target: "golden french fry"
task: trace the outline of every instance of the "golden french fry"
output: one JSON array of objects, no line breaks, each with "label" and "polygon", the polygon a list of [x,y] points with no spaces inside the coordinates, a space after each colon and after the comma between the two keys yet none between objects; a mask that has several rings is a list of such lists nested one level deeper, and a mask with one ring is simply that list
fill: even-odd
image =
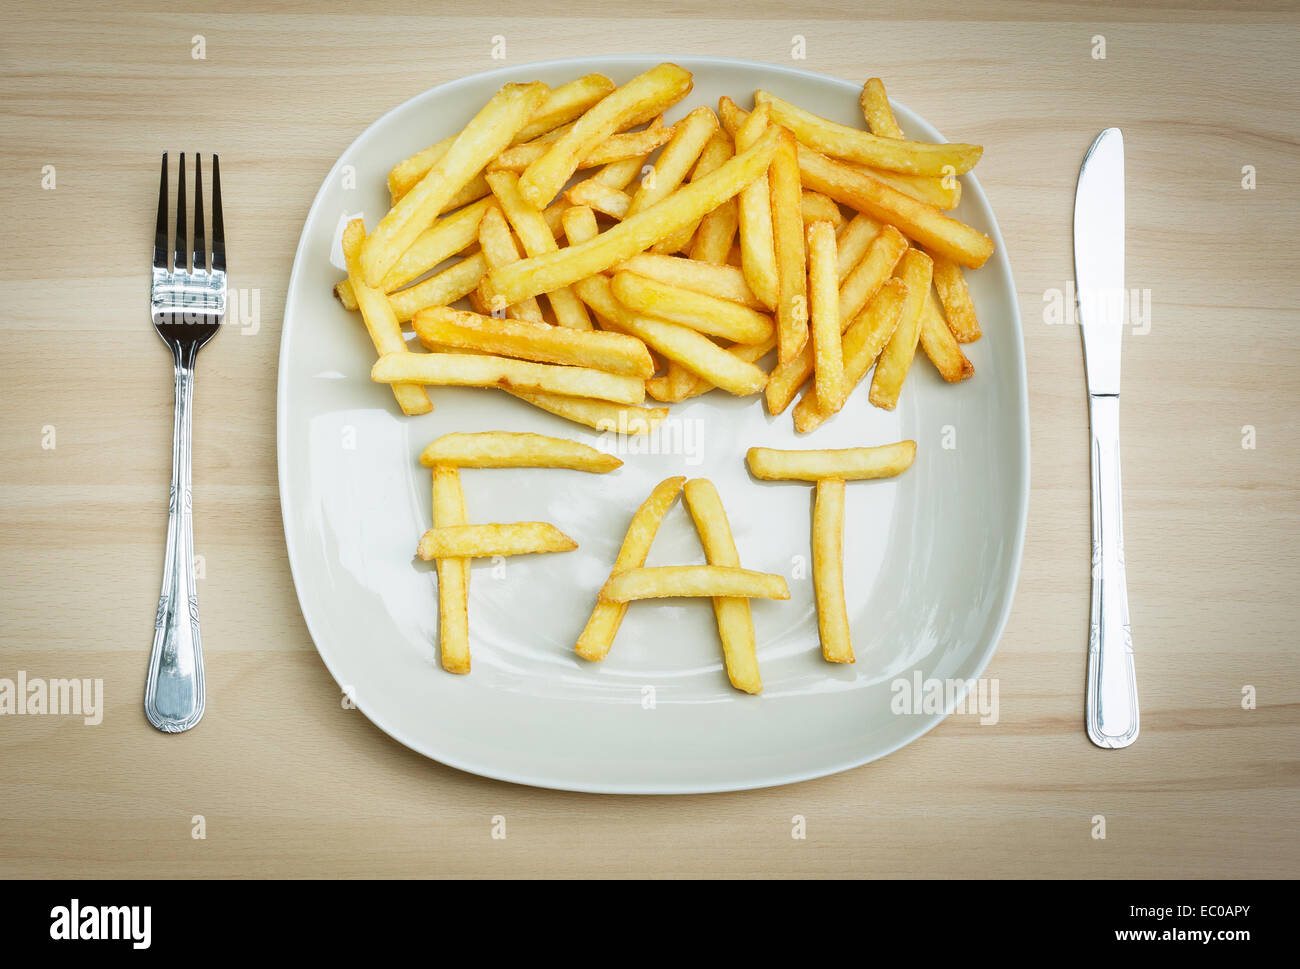
[{"label": "golden french fry", "polygon": [[644,385],[641,379],[580,367],[556,366],[487,355],[442,353],[408,353],[382,355],[371,370],[372,380],[385,383],[413,383],[426,385],[500,387],[508,389],[554,393],[568,396],[591,397],[626,404],[640,404],[644,399]]},{"label": "golden french fry", "polygon": [[[685,478],[679,476],[665,479],[656,486],[632,518],[614,565],[613,573],[643,567],[662,520],[681,492]],[[601,661],[608,653],[627,609],[627,603],[617,603],[598,598],[592,614],[577,642],[575,649],[579,656],[593,662]]]},{"label": "golden french fry", "polygon": [[540,362],[590,368],[616,374],[647,378],[653,375],[654,364],[643,342],[625,334],[518,323],[445,307],[435,307],[418,312],[413,320],[415,331],[426,347],[451,347]]},{"label": "golden french fry", "polygon": [[801,188],[794,135],[784,128],[778,128],[780,143],[768,173],[770,188],[778,289],[777,322],[778,360],[784,362],[796,356],[808,341],[807,279],[804,229],[800,209]]},{"label": "golden french fry", "polygon": [[675,323],[635,313],[624,306],[613,296],[608,279],[594,274],[577,282],[575,288],[579,295],[596,314],[619,329],[644,341],[650,348],[732,394],[743,396],[761,391],[768,376],[758,367],[731,354],[701,333]]},{"label": "golden french fry", "polygon": [[412,286],[389,295],[389,302],[398,320],[403,322],[409,320],[421,309],[431,306],[447,305],[470,294],[477,289],[487,272],[487,264],[484,255],[480,252],[470,256],[437,274]]},{"label": "golden french fry", "polygon": [[505,299],[508,304],[532,295],[551,291],[602,271],[641,252],[682,226],[689,224],[738,192],[762,173],[776,151],[776,140],[773,134],[763,138],[699,181],[681,187],[671,195],[584,243],[535,257],[492,271],[488,280],[488,289]]},{"label": "golden french fry", "polygon": [[809,191],[802,191],[800,203],[801,215],[806,227],[815,221],[829,221],[832,225],[833,229],[837,231],[847,222],[837,204],[830,198],[820,193]]},{"label": "golden french fry", "polygon": [[428,560],[448,557],[457,558],[518,555],[570,551],[578,547],[576,542],[551,524],[542,522],[520,522],[504,524],[462,525],[431,528],[423,534],[418,545],[417,554],[421,559]]},{"label": "golden french fry", "polygon": [[945,320],[934,292],[929,290],[922,308],[921,327],[919,341],[921,347],[946,382],[958,382],[971,376],[974,372],[974,367],[961,349]]},{"label": "golden french fry", "polygon": [[803,184],[857,210],[862,211],[881,222],[893,225],[909,238],[944,256],[970,268],[977,268],[987,261],[994,248],[989,237],[970,226],[951,218],[933,206],[908,196],[857,170],[800,145],[798,156]]},{"label": "golden french fry", "polygon": [[649,173],[641,179],[630,205],[628,215],[634,215],[670,194],[681,184],[712,136],[718,129],[718,120],[714,112],[707,105],[695,109],[674,126],[673,136],[659,155]]},{"label": "golden french fry", "polygon": [[504,388],[512,395],[540,409],[573,422],[601,431],[614,431],[623,435],[648,434],[668,416],[668,408],[646,408],[616,404],[606,401],[589,398],[581,398],[549,393],[523,391],[511,388]]},{"label": "golden french fry", "polygon": [[663,566],[650,568],[642,567],[615,572],[600,591],[600,599],[613,602],[628,602],[651,598],[676,597],[731,597],[789,599],[789,593],[785,579],[779,575],[723,566]]},{"label": "golden french fry", "polygon": [[[494,172],[487,175],[488,183],[529,256],[537,256],[558,251],[554,234],[540,211],[525,199],[519,189],[519,178],[510,172]],[[579,330],[591,330],[592,324],[586,310],[571,289],[560,285],[546,294],[559,325]]]},{"label": "golden french fry", "polygon": [[[600,74],[590,74],[550,91],[526,126],[515,135],[512,143],[517,144],[533,140],[577,117],[615,88],[614,82]],[[389,173],[388,184],[394,204],[424,177],[435,162],[444,155],[454,140],[452,136],[397,164]],[[482,181],[482,191],[478,197],[488,194],[486,182]]]},{"label": "golden french fry", "polygon": [[[755,633],[749,601],[742,597],[715,597],[713,602],[728,678],[735,688],[750,694],[761,693],[762,685],[757,661]],[[711,481],[702,478],[689,480],[684,487],[685,502],[695,524],[709,565],[739,568],[740,562],[725,510],[715,487]]]},{"label": "golden french fry", "polygon": [[469,205],[440,217],[418,237],[388,272],[379,288],[388,293],[397,290],[468,247],[478,238],[479,228],[484,215],[493,204],[490,199],[482,199]]},{"label": "golden french fry", "polygon": [[[579,169],[590,168],[648,154],[667,143],[673,135],[675,129],[670,126],[623,133],[613,135],[592,149],[579,163]],[[509,170],[518,174],[526,170],[527,166],[545,154],[551,143],[543,140],[539,140],[506,149],[488,166],[488,171]]]},{"label": "golden french fry", "polygon": [[689,258],[651,253],[641,253],[614,268],[686,290],[739,304],[756,310],[765,308],[749,287],[742,270],[732,266],[703,262],[694,257]]},{"label": "golden french fry", "polygon": [[898,274],[907,286],[908,296],[898,325],[878,360],[870,389],[869,400],[876,406],[891,410],[896,406],[902,386],[911,365],[922,327],[923,309],[931,287],[932,262],[928,256],[916,249],[909,249],[900,262]]},{"label": "golden french fry", "polygon": [[681,99],[692,89],[691,73],[675,65],[665,63],[655,67],[608,94],[577,119],[572,129],[550,147],[546,154],[530,164],[520,177],[519,188],[524,199],[537,208],[546,207],[577,168],[581,159],[606,138],[637,120],[657,114]]},{"label": "golden french fry", "polygon": [[569,245],[585,241],[597,235],[599,231],[594,212],[590,207],[581,205],[573,205],[564,211],[562,219],[564,233]]},{"label": "golden french fry", "polygon": [[[739,226],[738,199],[732,198],[723,202],[701,218],[690,249],[690,259],[712,264],[725,265]],[[704,152],[693,176],[693,180],[710,172],[734,156],[734,145],[726,133],[718,130]]]},{"label": "golden french fry", "polygon": [[843,406],[846,393],[842,352],[838,289],[836,283],[836,251],[834,227],[830,221],[817,221],[808,226],[808,291],[812,346],[814,362],[814,388],[819,407],[836,412]]},{"label": "golden french fry", "polygon": [[[681,373],[676,372],[670,367],[669,373],[662,378],[656,377],[647,381],[647,394],[662,402],[677,402],[701,395],[713,389],[715,384],[674,363]],[[734,344],[726,348],[727,352],[745,362],[756,364],[776,347],[776,340],[774,335],[760,344]]]},{"label": "golden french fry", "polygon": [[812,527],[813,577],[823,658],[829,662],[854,663],[843,581],[843,544],[845,481],[839,478],[825,478],[817,481]]},{"label": "golden french fry", "polygon": [[880,78],[870,78],[864,85],[860,100],[865,119],[871,132],[881,137],[901,139],[904,135],[897,123],[888,100],[883,83]]},{"label": "golden french fry", "polygon": [[858,264],[881,229],[881,225],[869,216],[859,212],[843,226],[837,233],[838,263],[838,277],[842,282],[854,267]]},{"label": "golden french fry", "polygon": [[[906,303],[907,287],[900,279],[893,278],[886,281],[877,294],[843,334],[843,353],[846,389],[849,394],[862,381],[895,330]],[[796,432],[804,433],[812,431],[834,413],[820,410],[815,394],[806,391],[792,412]],[[773,373],[769,381],[769,388],[783,377],[779,371]],[[787,391],[790,396],[796,391],[795,387]]]},{"label": "golden french fry", "polygon": [[[499,205],[492,203],[483,216],[479,228],[480,248],[486,260],[489,269],[519,261],[522,256]],[[515,319],[540,323],[545,321],[536,298],[530,297],[515,305],[504,307],[505,314]]]},{"label": "golden french fry", "polygon": [[958,343],[967,343],[980,339],[981,329],[961,268],[950,259],[931,253],[934,264],[933,281],[944,311],[948,325]]},{"label": "golden french fry", "polygon": [[769,103],[773,122],[789,128],[801,143],[816,151],[837,158],[890,171],[921,175],[938,176],[971,171],[983,152],[982,146],[956,143],[931,144],[878,136],[834,122],[797,107],[761,89],[755,92],[756,104]]},{"label": "golden french fry", "polygon": [[822,450],[787,450],[751,447],[747,453],[747,464],[752,474],[762,480],[796,480],[813,481],[833,477],[849,480],[874,479],[895,476],[909,468],[915,457],[916,445],[914,441],[907,440],[885,446]]},{"label": "golden french fry", "polygon": [[564,199],[574,206],[585,206],[601,213],[620,220],[626,217],[632,200],[626,192],[603,183],[597,175],[577,183],[564,192]]},{"label": "golden french fry", "polygon": [[773,333],[774,326],[770,316],[731,301],[692,291],[627,272],[620,271],[614,275],[611,284],[613,294],[623,305],[636,312],[668,320],[707,334],[743,343],[760,343]]},{"label": "golden french fry", "polygon": [[[451,673],[468,674],[471,666],[468,638],[467,596],[470,573],[470,558],[438,558],[436,565],[438,579],[439,645],[442,667]],[[437,527],[449,527],[468,524],[464,498],[457,468],[444,466],[433,468],[433,521]]]},{"label": "golden french fry", "polygon": [[[770,309],[776,309],[778,302],[778,284],[769,178],[765,172],[739,193],[738,201],[738,230],[742,267],[751,288],[759,299]],[[724,123],[735,140],[737,154],[747,149],[769,130],[769,111],[761,107],[747,116],[727,97],[718,102]]]},{"label": "golden french fry", "polygon": [[[355,218],[345,228],[342,245],[349,273],[349,283],[376,351],[380,354],[405,354],[407,350],[399,322],[383,292],[366,285],[362,279],[359,259],[365,233],[363,220]],[[396,383],[392,388],[395,397],[404,414],[410,415],[427,413],[434,409],[423,387],[409,383]]]},{"label": "golden french fry", "polygon": [[[712,115],[712,133],[700,153],[691,172],[691,180],[696,181],[715,170],[735,155],[729,136],[719,128],[716,115]],[[694,248],[693,240],[699,228],[712,213],[693,224],[684,227],[665,239],[655,244],[653,251],[666,254],[681,252]],[[719,261],[726,257],[716,228],[709,231],[715,236],[709,241],[708,246]],[[735,199],[720,204],[719,209],[730,207],[734,217]],[[725,243],[728,249],[731,243],[729,237]]]},{"label": "golden french fry", "polygon": [[940,178],[916,175],[909,175],[863,166],[860,171],[906,195],[940,209],[949,210],[956,208],[961,201],[961,185],[954,174]]},{"label": "golden french fry", "polygon": [[514,138],[543,100],[547,92],[546,86],[540,82],[531,84],[508,84],[475,116],[419,183],[406,194],[384,217],[363,244],[361,263],[367,285],[379,287],[386,274],[422,232],[430,225],[453,195],[484,168],[489,161]]},{"label": "golden french fry", "polygon": [[442,465],[479,468],[559,468],[605,474],[623,465],[620,459],[579,442],[532,433],[490,431],[471,433],[454,432],[443,435],[427,446],[421,454],[420,460],[425,466],[436,467]]}]

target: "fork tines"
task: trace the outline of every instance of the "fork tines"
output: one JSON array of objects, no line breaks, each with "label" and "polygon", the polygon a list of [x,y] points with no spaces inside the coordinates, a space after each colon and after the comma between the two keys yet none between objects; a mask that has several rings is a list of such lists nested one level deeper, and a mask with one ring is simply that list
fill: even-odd
[{"label": "fork tines", "polygon": [[[209,261],[205,232],[201,155],[195,155],[194,223],[192,249],[188,248],[185,156],[183,152],[178,155],[177,199],[174,245],[169,245],[168,220],[168,156],[166,152],[162,154],[158,209],[153,258],[154,270],[178,273],[225,273],[225,246],[218,155],[212,155],[212,247]],[[169,250],[173,251],[169,266]]]}]

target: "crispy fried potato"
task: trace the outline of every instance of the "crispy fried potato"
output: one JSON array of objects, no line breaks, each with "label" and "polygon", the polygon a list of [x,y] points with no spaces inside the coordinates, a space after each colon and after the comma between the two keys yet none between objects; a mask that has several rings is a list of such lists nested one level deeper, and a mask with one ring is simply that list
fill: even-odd
[{"label": "crispy fried potato", "polygon": [[[522,256],[499,205],[493,201],[482,218],[479,228],[480,248],[486,260],[489,269],[519,261]],[[545,322],[540,306],[533,296],[512,306],[492,307],[497,313],[504,309],[505,315],[517,320],[528,321],[536,324]]]},{"label": "crispy fried potato", "polygon": [[961,198],[961,184],[954,174],[940,178],[916,175],[907,175],[864,166],[859,169],[864,173],[904,194],[942,210],[950,210],[957,207]]},{"label": "crispy fried potato", "polygon": [[803,184],[857,210],[862,211],[881,222],[893,225],[909,238],[942,255],[970,268],[979,268],[993,252],[992,239],[972,227],[949,217],[933,206],[908,196],[857,170],[800,145],[798,155]]},{"label": "crispy fried potato", "polygon": [[[762,687],[756,653],[756,640],[749,601],[742,597],[714,597],[713,604],[728,677],[733,687],[749,694],[761,693]],[[694,522],[709,565],[740,568],[740,562],[725,510],[715,487],[709,479],[699,478],[687,482],[684,489],[686,504]]]},{"label": "crispy fried potato", "polygon": [[681,288],[629,272],[621,271],[614,275],[611,284],[613,294],[623,305],[636,312],[672,321],[700,332],[742,343],[761,343],[774,332],[774,324],[769,316],[734,302]]},{"label": "crispy fried potato", "polygon": [[[674,363],[678,370],[671,369],[664,377],[655,377],[647,381],[647,394],[660,402],[678,402],[701,395],[715,388],[713,383]],[[775,334],[760,344],[733,344],[725,350],[743,362],[756,364],[776,347],[776,342]]]},{"label": "crispy fried potato", "polygon": [[[451,673],[469,674],[471,664],[468,637],[467,597],[470,574],[470,558],[439,558],[435,564],[438,581],[439,645],[442,667]],[[432,473],[433,488],[432,507],[434,525],[444,528],[468,524],[464,497],[456,467],[434,467]]]},{"label": "crispy fried potato", "polygon": [[916,249],[909,249],[900,262],[898,274],[907,286],[908,294],[898,325],[878,360],[869,395],[870,403],[891,411],[897,404],[903,383],[910,368],[922,328],[923,310],[931,287],[932,262],[928,256]]},{"label": "crispy fried potato", "polygon": [[519,179],[519,189],[522,197],[535,207],[542,208],[550,202],[576,170],[582,158],[613,133],[664,110],[688,94],[692,87],[691,73],[675,65],[665,63],[655,67],[607,95],[576,120],[572,129],[550,147],[546,154],[529,165]]},{"label": "crispy fried potato", "polygon": [[630,204],[628,214],[632,216],[669,195],[682,183],[712,136],[718,129],[718,120],[714,112],[707,105],[695,109],[675,125],[672,137],[656,160],[650,172],[642,178]]},{"label": "crispy fried potato", "polygon": [[547,87],[539,82],[531,84],[506,84],[455,139],[444,155],[435,162],[423,179],[388,212],[363,244],[360,262],[367,285],[379,287],[387,273],[422,232],[431,224],[454,194],[481,171],[515,137],[547,95]]},{"label": "crispy fried potato", "polygon": [[[666,513],[675,502],[682,489],[685,478],[679,476],[665,479],[656,486],[632,518],[614,565],[613,573],[643,567],[654,538]],[[579,656],[593,662],[601,661],[608,653],[627,609],[627,603],[616,603],[599,597],[592,614],[578,640],[575,649]]]},{"label": "crispy fried potato", "polygon": [[[690,259],[717,265],[725,265],[739,226],[738,199],[734,197],[723,202],[700,220],[690,247]],[[734,144],[725,132],[717,131],[706,148],[692,176],[694,181],[718,167],[734,156]]]},{"label": "crispy fried potato", "polygon": [[817,221],[827,221],[831,223],[834,230],[838,231],[846,221],[838,205],[830,198],[820,193],[804,190],[801,194],[800,206],[801,210],[801,215],[806,227]]},{"label": "crispy fried potato", "polygon": [[813,574],[820,637],[824,659],[830,663],[855,663],[845,600],[843,576],[843,531],[845,480],[838,478],[824,478],[817,481],[812,527]]},{"label": "crispy fried potato", "polygon": [[574,206],[585,206],[610,217],[621,220],[627,216],[632,199],[626,192],[603,183],[598,177],[593,177],[577,183],[564,192],[564,199]]},{"label": "crispy fried potato", "polygon": [[808,228],[808,289],[811,326],[811,344],[814,362],[814,388],[819,407],[836,412],[843,406],[846,392],[842,354],[839,294],[836,282],[836,251],[834,227],[830,221],[815,221]]},{"label": "crispy fried potato", "polygon": [[448,557],[455,558],[501,556],[571,551],[578,547],[576,542],[551,524],[542,522],[520,522],[505,524],[461,525],[432,528],[423,534],[418,545],[417,554],[421,559],[428,560]]},{"label": "crispy fried potato", "polygon": [[[355,219],[348,224],[343,234],[342,245],[349,272],[349,282],[375,349],[380,354],[404,354],[407,350],[400,325],[384,293],[366,285],[362,279],[359,259],[365,233],[363,220]],[[410,415],[427,413],[434,409],[423,387],[409,383],[397,383],[391,387],[403,414]]]},{"label": "crispy fried potato", "polygon": [[785,579],[779,575],[738,568],[715,566],[665,566],[650,568],[634,568],[614,573],[599,593],[602,600],[614,602],[627,602],[650,598],[677,597],[731,597],[789,599],[789,593]]},{"label": "crispy fried potato", "polygon": [[732,266],[703,262],[694,257],[690,258],[644,252],[619,265],[616,269],[683,289],[739,304],[757,310],[765,308],[749,287],[741,270]]},{"label": "crispy fried potato", "polygon": [[878,136],[834,122],[797,107],[761,89],[755,92],[756,104],[769,103],[773,122],[789,128],[802,144],[825,155],[889,171],[918,175],[941,176],[951,173],[962,174],[971,170],[979,160],[983,150],[981,146],[956,143],[931,144]]},{"label": "crispy fried potato", "polygon": [[546,392],[579,397],[591,397],[626,404],[640,404],[644,399],[644,382],[637,378],[611,374],[589,368],[557,366],[486,355],[442,353],[408,353],[382,355],[372,369],[372,380],[384,383],[414,383],[423,385],[476,386]]},{"label": "crispy fried potato", "polygon": [[623,465],[620,459],[579,442],[532,433],[490,431],[473,433],[454,432],[443,435],[427,446],[421,454],[420,460],[425,466],[436,467],[441,465],[481,468],[558,468],[604,474]]},{"label": "crispy fried potato", "polygon": [[477,240],[482,219],[493,203],[490,199],[483,199],[440,217],[419,236],[386,274],[380,287],[385,293],[390,293],[418,278],[447,259],[463,251]]},{"label": "crispy fried potato", "polygon": [[[778,304],[778,284],[769,179],[766,172],[739,193],[738,201],[738,229],[742,268],[752,290],[769,309],[775,310]],[[718,102],[723,122],[734,139],[738,153],[751,145],[769,129],[769,110],[761,108],[747,115],[725,96]]]},{"label": "crispy fried potato", "polygon": [[753,447],[748,450],[746,460],[752,475],[762,480],[796,480],[813,481],[833,477],[849,480],[874,479],[895,476],[909,468],[915,457],[916,445],[914,441],[907,440],[885,446],[822,450],[787,450]]},{"label": "crispy fried potato", "polygon": [[808,339],[808,318],[805,237],[800,205],[802,191],[794,136],[787,128],[777,128],[780,141],[768,174],[770,189],[778,291],[777,320],[778,358],[781,363],[790,360],[802,350]]},{"label": "crispy fried potato", "polygon": [[757,178],[767,166],[776,150],[775,135],[766,136],[701,180],[679,188],[677,192],[613,227],[585,243],[535,257],[491,272],[487,286],[493,294],[502,296],[508,304],[533,295],[551,291],[602,271],[643,251],[681,227],[691,223]]},{"label": "crispy fried potato", "polygon": [[919,341],[921,347],[946,382],[958,382],[971,376],[974,372],[974,367],[963,352],[943,317],[938,301],[932,289],[926,293],[926,299],[921,311],[921,325]]},{"label": "crispy fried potato", "polygon": [[896,120],[888,100],[883,82],[880,78],[870,78],[864,85],[859,101],[867,124],[871,132],[881,137],[899,139],[903,138],[903,133]]},{"label": "crispy fried potato", "polygon": [[617,404],[597,399],[573,397],[551,393],[523,391],[516,389],[504,388],[512,395],[540,409],[573,422],[604,432],[611,431],[626,435],[648,434],[668,416],[668,409],[663,407],[647,408]]},{"label": "crispy fried potato", "polygon": [[838,265],[838,277],[842,282],[854,267],[859,263],[882,228],[879,222],[864,214],[858,213],[837,231]]},{"label": "crispy fried potato", "polygon": [[[722,165],[735,154],[729,136],[718,127],[717,118],[713,114],[713,130],[691,172],[691,181],[698,181]],[[668,254],[694,249],[693,241],[700,227],[714,213],[709,213],[694,223],[678,230],[674,234],[655,244],[652,251]],[[703,260],[707,262],[722,261],[732,239],[728,238],[724,249],[719,227],[709,231],[713,237],[708,240],[709,253],[714,258]],[[719,209],[729,210],[734,221],[736,203],[734,198],[722,203],[715,212]],[[734,222],[731,231],[734,237]],[[693,257],[704,259],[703,255]]]},{"label": "crispy fried potato", "polygon": [[931,252],[934,264],[933,273],[934,286],[939,296],[948,325],[958,343],[967,343],[980,339],[981,329],[961,268],[951,260]]},{"label": "crispy fried potato", "polygon": [[[670,126],[616,134],[611,136],[584,156],[578,165],[579,169],[591,168],[649,154],[667,143],[673,136],[674,128]],[[538,140],[510,148],[502,152],[488,167],[488,172],[504,170],[512,171],[518,174],[526,170],[527,166],[544,155],[552,142]]]},{"label": "crispy fried potato", "polygon": [[445,307],[434,307],[418,312],[413,321],[416,333],[428,348],[448,347],[460,350],[469,350],[539,362],[589,368],[646,379],[654,374],[654,364],[643,342],[625,334],[518,323]]}]

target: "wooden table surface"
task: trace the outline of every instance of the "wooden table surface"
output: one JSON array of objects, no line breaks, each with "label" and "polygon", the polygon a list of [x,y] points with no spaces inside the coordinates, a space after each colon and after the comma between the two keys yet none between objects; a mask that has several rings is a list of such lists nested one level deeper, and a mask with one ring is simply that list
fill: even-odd
[{"label": "wooden table surface", "polygon": [[[270,12],[185,15],[135,1],[120,11],[9,1],[0,38],[0,193],[6,219],[1,239],[0,677],[103,677],[106,713],[97,727],[70,717],[0,716],[0,874],[11,876],[1227,876],[1295,876],[1300,868],[1300,677],[1296,677],[1300,424],[1297,420],[1300,186],[1295,119],[1300,112],[1294,3],[1247,15],[1230,3],[1158,2],[1129,7],[971,2],[960,24],[950,3],[908,5],[909,21],[845,0],[793,17],[775,0],[710,3],[707,15],[592,0],[541,1],[526,20],[501,0],[479,2],[475,18],[451,16],[451,4],[394,2],[377,18],[352,5],[226,3]],[[834,777],[759,792],[687,797],[594,796],[523,788],[467,775],[415,755],[344,706],[303,625],[286,559],[276,483],[275,385],[281,313],[297,236],[318,185],[342,149],[381,112],[430,86],[491,67],[496,36],[514,65],[587,53],[722,54],[805,68],[856,81],[879,73],[895,95],[953,138],[987,145],[978,173],[1001,222],[1019,291],[1031,393],[1032,489],[1024,562],[1010,623],[986,675],[1000,679],[1000,724],[957,716],[887,759]],[[141,715],[141,696],[164,537],[173,402],[169,361],[144,312],[159,151],[203,148],[222,153],[232,280],[260,294],[257,332],[228,332],[203,353],[193,483],[210,715],[183,739],[156,734]],[[1078,328],[1044,322],[1045,297],[1073,280],[1070,229],[1077,166],[1092,137],[1106,125],[1123,126],[1128,150],[1128,286],[1151,292],[1150,332],[1125,336],[1123,431],[1129,589],[1142,703],[1143,735],[1132,749],[1104,753],[1086,741],[1082,721],[1089,578],[1088,462],[1085,396]],[[791,838],[792,816],[806,818],[807,838]],[[508,838],[491,837],[496,815],[506,817]]]}]

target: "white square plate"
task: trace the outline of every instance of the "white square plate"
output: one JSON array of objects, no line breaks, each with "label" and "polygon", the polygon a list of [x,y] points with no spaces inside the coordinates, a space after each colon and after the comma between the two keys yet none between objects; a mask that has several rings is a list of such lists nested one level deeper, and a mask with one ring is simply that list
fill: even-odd
[{"label": "white square plate", "polygon": [[[771,419],[757,396],[739,400],[717,391],[673,407],[663,429],[648,440],[601,435],[491,390],[431,389],[435,411],[413,419],[400,416],[389,388],[368,380],[375,353],[357,316],[344,311],[330,291],[341,275],[330,257],[343,217],[363,213],[371,228],[387,209],[386,174],[393,163],[456,131],[506,82],[539,79],[555,85],[596,70],[621,83],[666,58],[621,55],[510,67],[441,85],[395,108],[362,133],[337,162],[314,200],[298,246],[284,316],[278,387],[279,482],[289,557],[304,618],[329,670],[367,716],[395,739],[448,765],[508,781],[562,789],[632,793],[706,792],[777,785],[845,770],[892,752],[936,725],[942,714],[891,713],[891,685],[900,679],[973,680],[985,668],[1008,616],[1019,566],[1028,494],[1027,396],[1020,321],[1005,249],[989,206],[974,177],[966,176],[958,217],[991,235],[998,248],[985,267],[967,276],[985,335],[965,348],[977,371],[966,382],[947,386],[920,352],[894,413],[871,407],[861,384],[841,414],[810,435],[795,436],[789,412]],[[616,555],[630,517],[657,481],[675,473],[712,478],[727,508],[743,566],[787,575],[791,600],[753,602],[763,694],[746,696],[728,686],[710,602],[673,599],[633,604],[609,657],[598,665],[579,660],[572,649]],[[449,675],[438,666],[435,571],[413,556],[418,538],[431,524],[431,476],[416,461],[423,446],[444,432],[485,430],[537,431],[616,449],[626,464],[607,476],[556,470],[466,470],[462,475],[471,522],[549,520],[581,544],[575,553],[475,561],[470,586],[471,675]],[[792,448],[876,445],[906,438],[918,441],[916,464],[898,479],[849,483],[846,513],[845,581],[857,663],[839,667],[821,659],[809,569],[812,486],[758,482],[747,474],[744,451],[752,445]],[[675,62],[694,72],[695,89],[668,119],[727,94],[745,107],[758,86],[840,122],[861,126],[858,85],[792,69],[716,58],[685,57]],[[666,518],[647,564],[702,564],[704,555],[681,503]],[[899,122],[910,137],[941,142],[940,133],[898,104]]]}]

